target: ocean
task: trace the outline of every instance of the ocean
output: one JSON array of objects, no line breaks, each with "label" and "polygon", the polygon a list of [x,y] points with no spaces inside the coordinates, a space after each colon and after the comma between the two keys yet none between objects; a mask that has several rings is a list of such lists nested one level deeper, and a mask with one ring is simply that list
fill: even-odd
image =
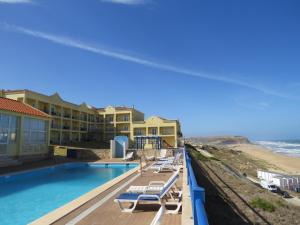
[{"label": "ocean", "polygon": [[276,141],[256,141],[255,143],[263,146],[275,152],[275,153],[284,154],[288,156],[296,157],[300,157],[300,140],[278,140]]}]

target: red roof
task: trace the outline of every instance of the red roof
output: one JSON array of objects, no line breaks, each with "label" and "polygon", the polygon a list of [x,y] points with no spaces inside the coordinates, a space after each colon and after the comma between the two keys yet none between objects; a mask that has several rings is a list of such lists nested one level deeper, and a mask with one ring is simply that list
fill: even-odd
[{"label": "red roof", "polygon": [[6,98],[0,97],[0,110],[4,110],[18,113],[33,116],[40,117],[49,118],[51,117],[47,114],[37,109],[36,109],[29,105],[22,102]]}]

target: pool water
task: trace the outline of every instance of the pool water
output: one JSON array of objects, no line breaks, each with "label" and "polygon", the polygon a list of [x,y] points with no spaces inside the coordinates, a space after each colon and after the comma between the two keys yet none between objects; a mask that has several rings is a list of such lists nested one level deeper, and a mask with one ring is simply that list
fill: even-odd
[{"label": "pool water", "polygon": [[31,222],[59,207],[75,199],[97,187],[122,174],[137,166],[137,164],[109,164],[70,163],[62,165],[19,173],[8,176],[0,176],[0,225],[23,225]]}]

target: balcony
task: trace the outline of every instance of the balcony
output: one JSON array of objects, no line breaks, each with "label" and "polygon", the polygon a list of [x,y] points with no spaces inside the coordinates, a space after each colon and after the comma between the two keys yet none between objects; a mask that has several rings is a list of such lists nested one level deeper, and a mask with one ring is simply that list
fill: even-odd
[{"label": "balcony", "polygon": [[72,119],[75,120],[79,120],[79,116],[74,116],[73,114]]},{"label": "balcony", "polygon": [[117,129],[117,132],[130,132],[130,130],[128,129]]},{"label": "balcony", "polygon": [[82,127],[81,126],[80,131],[87,131],[87,127]]},{"label": "balcony", "polygon": [[66,118],[71,118],[71,115],[67,113],[64,113],[63,117]]},{"label": "balcony", "polygon": [[62,129],[63,128],[65,130],[70,130],[70,126],[68,125],[63,125]]},{"label": "balcony", "polygon": [[51,128],[54,129],[60,129],[62,127],[58,124],[51,124]]},{"label": "balcony", "polygon": [[99,123],[103,123],[104,121],[104,119],[102,118],[96,117],[96,122]]},{"label": "balcony", "polygon": [[174,131],[164,131],[159,134],[163,135],[174,135]]},{"label": "balcony", "polygon": [[60,117],[61,115],[62,114],[56,111],[51,111],[51,115]]},{"label": "balcony", "polygon": [[87,116],[82,116],[79,118],[83,121],[87,121]]},{"label": "balcony", "polygon": [[128,122],[129,124],[130,120],[129,118],[119,118],[118,117],[117,122]]},{"label": "balcony", "polygon": [[112,132],[110,133],[114,132],[114,129],[111,129],[109,128],[104,130],[107,132]]},{"label": "balcony", "polygon": [[49,114],[49,110],[47,109],[39,109],[42,111],[47,114]]}]

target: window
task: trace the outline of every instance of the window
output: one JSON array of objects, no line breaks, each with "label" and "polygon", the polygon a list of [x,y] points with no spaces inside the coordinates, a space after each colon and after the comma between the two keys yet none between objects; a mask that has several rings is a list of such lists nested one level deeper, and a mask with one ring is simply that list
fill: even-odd
[{"label": "window", "polygon": [[47,138],[47,130],[46,121],[35,119],[28,118],[24,118],[24,144],[29,144],[33,145],[38,144],[46,144]]},{"label": "window", "polygon": [[8,142],[8,129],[2,128],[0,128],[0,144],[7,144]]},{"label": "window", "polygon": [[18,121],[18,117],[10,115],[0,113],[0,144],[5,144],[5,145],[13,143],[15,143],[17,139]]},{"label": "window", "polygon": [[157,133],[157,129],[155,128],[151,128],[151,133],[152,135],[156,135]]}]

